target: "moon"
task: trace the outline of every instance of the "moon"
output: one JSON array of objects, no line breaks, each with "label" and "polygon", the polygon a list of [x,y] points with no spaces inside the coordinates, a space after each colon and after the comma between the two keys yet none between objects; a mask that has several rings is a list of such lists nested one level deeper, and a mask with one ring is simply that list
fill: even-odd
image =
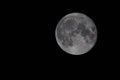
[{"label": "moon", "polygon": [[[86,15],[82,13],[71,13],[69,14],[68,14],[62,17],[61,19],[58,23],[56,27],[55,34],[56,40],[61,49],[66,52],[74,55],[79,55],[89,52],[94,46],[96,42],[97,38],[97,31],[96,26],[92,19]],[[75,35],[71,37],[69,35],[70,32],[75,31],[73,30],[78,28],[77,27],[75,24],[70,30],[66,29],[66,30],[64,29],[60,31],[58,31],[58,27],[59,28],[61,27],[62,29],[62,23],[63,23],[68,20],[71,19],[71,18],[75,20],[76,24],[79,24],[80,23],[85,25],[86,29],[89,29],[87,30],[91,31],[92,34],[94,34],[94,38],[91,40],[88,36],[85,38],[83,37],[81,33],[77,34],[73,34]],[[63,42],[63,40],[59,39],[58,36],[59,33],[57,32],[61,32],[62,35],[63,33],[66,37],[71,39],[72,41],[72,46],[67,46],[62,44]],[[67,41],[66,42],[67,44]]]}]

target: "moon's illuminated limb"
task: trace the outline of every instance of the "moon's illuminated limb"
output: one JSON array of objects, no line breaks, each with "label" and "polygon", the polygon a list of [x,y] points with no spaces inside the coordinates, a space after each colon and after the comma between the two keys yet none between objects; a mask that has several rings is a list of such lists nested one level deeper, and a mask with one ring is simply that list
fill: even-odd
[{"label": "moon's illuminated limb", "polygon": [[77,17],[86,17],[84,14],[80,13],[72,13],[65,16],[66,17],[72,17],[70,16]]},{"label": "moon's illuminated limb", "polygon": [[[77,35],[76,37],[72,38],[73,42],[73,46],[71,47],[66,47],[62,45],[61,40],[60,42],[57,38],[58,43],[61,47],[63,49],[67,52],[73,54],[78,55],[76,54],[81,54],[85,53],[91,49],[94,45],[96,41],[90,44],[86,43],[84,39],[83,39],[81,35]],[[82,22],[86,23],[86,28],[87,26],[90,30],[90,26],[91,28],[94,24],[94,27],[97,27],[95,25],[90,18],[89,19],[86,15],[77,13],[72,13],[65,16],[65,17],[69,18],[69,17],[73,16],[72,17],[76,19],[77,22],[79,22],[84,23]],[[97,37],[98,36],[95,36],[95,40]],[[96,33],[95,33],[96,35],[98,34]],[[77,17],[78,19],[75,18]]]}]

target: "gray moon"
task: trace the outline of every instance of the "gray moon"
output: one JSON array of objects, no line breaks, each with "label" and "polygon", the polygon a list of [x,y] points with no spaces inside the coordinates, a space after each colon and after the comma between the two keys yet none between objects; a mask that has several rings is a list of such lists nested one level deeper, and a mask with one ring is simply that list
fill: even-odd
[{"label": "gray moon", "polygon": [[[75,18],[77,23],[81,22],[84,23],[85,23],[86,27],[90,29],[90,31],[93,27],[95,29],[93,33],[95,34],[94,40],[92,41],[91,42],[88,37],[88,42],[89,40],[90,42],[91,43],[86,43],[83,37],[79,34],[80,35],[76,34],[76,35],[73,39],[72,37],[73,45],[74,46],[66,47],[60,43],[62,43],[62,41],[58,39],[57,33],[57,29],[55,30],[55,34],[56,40],[58,44],[60,47],[61,48],[63,48],[61,49],[68,53],[75,55],[79,55],[89,52],[94,46],[97,40],[97,31],[96,26],[92,19],[86,15],[82,13],[71,13],[69,14],[68,14],[62,17],[61,19],[65,20],[64,19],[64,18],[68,18],[71,17]],[[56,29],[58,26],[57,24],[57,26]]]}]

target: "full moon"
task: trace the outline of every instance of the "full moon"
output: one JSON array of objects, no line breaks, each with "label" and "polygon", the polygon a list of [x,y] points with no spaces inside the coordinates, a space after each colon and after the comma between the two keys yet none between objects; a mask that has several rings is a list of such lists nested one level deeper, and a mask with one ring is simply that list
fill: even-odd
[{"label": "full moon", "polygon": [[82,13],[71,13],[69,14],[68,14],[62,17],[58,23],[55,30],[55,34],[56,40],[61,49],[66,52],[74,55],[79,55],[89,52],[94,46],[97,40],[97,31],[96,26],[92,19],[86,15]]}]

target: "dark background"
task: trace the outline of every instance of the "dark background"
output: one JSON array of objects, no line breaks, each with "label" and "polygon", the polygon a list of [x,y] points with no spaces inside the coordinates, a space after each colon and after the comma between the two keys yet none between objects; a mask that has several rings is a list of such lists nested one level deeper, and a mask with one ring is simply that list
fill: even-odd
[{"label": "dark background", "polygon": [[[86,2],[80,1],[76,2],[64,1],[44,1],[46,2],[40,1],[36,2],[30,1],[28,2],[9,2],[7,6],[3,6],[1,7],[5,8],[3,12],[5,21],[6,21],[4,25],[5,32],[2,34],[5,34],[5,43],[5,57],[7,56],[8,57],[14,61],[17,61],[17,63],[22,62],[26,64],[33,64],[38,65],[42,64],[43,68],[48,66],[52,68],[54,66],[58,67],[59,65],[63,65],[60,67],[64,68],[62,67],[68,68],[68,66],[75,66],[75,67],[80,65],[92,67],[91,65],[97,67],[101,65],[102,69],[104,64],[105,65],[117,62],[119,58],[118,57],[118,44],[119,32],[117,28],[120,27],[115,23],[120,24],[116,22],[118,17],[117,15],[118,9],[117,3],[112,2],[92,1],[84,1]],[[55,30],[58,23],[61,18],[66,15],[73,12],[76,12],[85,14],[91,18],[95,23],[97,28],[98,34],[98,38],[96,44],[91,51],[83,55],[73,56],[63,51],[59,46],[56,41],[55,34]],[[11,54],[7,54],[6,52],[8,52]]]},{"label": "dark background", "polygon": [[[90,56],[96,59],[98,59],[102,57],[104,59],[106,59],[107,56],[111,56],[114,55],[110,53],[114,53],[114,47],[112,47],[116,44],[112,42],[115,40],[110,36],[115,34],[113,33],[117,31],[112,27],[116,25],[113,24],[116,12],[116,6],[111,6],[111,3],[106,4],[105,2],[97,2],[97,1],[95,2],[77,2],[69,2],[57,3],[59,4],[54,3],[47,7],[47,5],[44,9],[43,7],[42,10],[44,13],[41,14],[44,15],[45,15],[46,18],[44,18],[44,16],[41,18],[44,20],[43,23],[44,29],[42,26],[42,29],[46,30],[48,34],[45,33],[43,37],[46,39],[48,39],[47,41],[45,40],[47,44],[51,44],[46,46],[48,46],[47,49],[51,48],[50,49],[50,52],[52,52],[52,55],[50,53],[50,56],[67,56],[69,55],[63,53],[65,52],[61,50],[57,44],[55,38],[55,32],[56,26],[60,19],[67,14],[71,13],[72,12],[78,12],[83,13],[89,16],[95,23],[97,27],[98,33],[98,39],[96,44],[94,48],[88,53],[82,56]],[[44,26],[45,24],[46,26],[46,27]],[[49,56],[49,53],[48,54]],[[61,54],[62,53],[64,54]]]},{"label": "dark background", "polygon": [[[33,34],[35,34],[31,37],[36,38],[31,40],[35,41],[35,43],[30,40],[35,47],[32,47],[29,49],[27,49],[31,51],[32,49],[33,48],[33,52],[32,51],[31,56],[34,55],[34,57],[39,56],[42,58],[45,57],[45,59],[54,60],[58,59],[59,62],[67,60],[66,57],[71,56],[67,59],[71,62],[71,59],[75,59],[76,60],[72,60],[73,62],[76,61],[82,61],[82,60],[86,61],[90,60],[91,61],[106,62],[110,60],[115,57],[116,57],[116,55],[115,53],[117,53],[116,48],[117,50],[116,46],[115,39],[112,38],[112,36],[116,37],[114,32],[116,32],[118,31],[113,28],[117,27],[114,25],[114,19],[116,15],[116,10],[117,6],[111,6],[111,3],[106,4],[105,2],[99,2],[95,1],[97,2],[58,2],[54,2],[50,4],[45,4],[44,2],[40,4],[37,5],[35,2],[33,6],[31,4],[29,8],[27,5],[28,13],[31,12],[30,15],[32,15],[33,19],[34,20],[29,19],[32,21],[34,21],[34,27],[29,23],[31,28],[29,29],[33,31],[32,35]],[[95,22],[98,32],[98,38],[96,44],[93,49],[89,52],[81,56],[72,56],[63,51],[58,45],[55,38],[55,32],[56,26],[60,19],[64,16],[73,12],[78,12],[83,13],[90,17]],[[63,58],[62,57],[62,60],[60,56],[67,56]],[[35,52],[36,55],[32,54],[35,50]],[[37,37],[37,42],[36,40]],[[114,4],[113,2],[112,4]],[[115,55],[113,55],[114,53]],[[43,4],[45,5],[42,5]],[[29,9],[30,8],[30,11]]]}]

